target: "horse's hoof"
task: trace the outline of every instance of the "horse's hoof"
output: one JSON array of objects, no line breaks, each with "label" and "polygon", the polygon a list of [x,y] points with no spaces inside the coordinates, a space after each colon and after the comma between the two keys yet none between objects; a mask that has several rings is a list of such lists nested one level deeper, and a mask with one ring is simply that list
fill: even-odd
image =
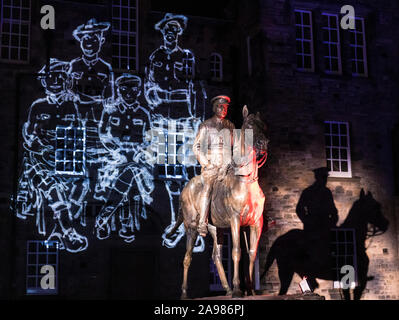
[{"label": "horse's hoof", "polygon": [[243,293],[239,290],[234,290],[232,294],[232,298],[241,298],[243,297]]},{"label": "horse's hoof", "polygon": [[232,296],[233,292],[231,289],[227,289],[229,290],[226,290],[226,296]]},{"label": "horse's hoof", "polygon": [[187,292],[182,292],[180,299],[183,300],[187,300],[188,298]]}]

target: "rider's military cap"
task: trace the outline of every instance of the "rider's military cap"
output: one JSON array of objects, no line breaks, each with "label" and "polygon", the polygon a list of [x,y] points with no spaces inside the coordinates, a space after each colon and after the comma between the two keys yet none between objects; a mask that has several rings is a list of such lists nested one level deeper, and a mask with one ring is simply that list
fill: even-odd
[{"label": "rider's military cap", "polygon": [[211,99],[211,104],[214,105],[215,103],[220,104],[227,104],[225,103],[229,104],[231,100],[228,96],[222,95],[218,95],[220,96],[217,96]]}]

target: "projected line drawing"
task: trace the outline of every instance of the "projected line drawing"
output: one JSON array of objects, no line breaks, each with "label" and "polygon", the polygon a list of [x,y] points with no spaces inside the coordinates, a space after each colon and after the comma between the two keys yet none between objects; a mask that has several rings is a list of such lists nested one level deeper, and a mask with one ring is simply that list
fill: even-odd
[{"label": "projected line drawing", "polygon": [[[88,184],[84,166],[85,132],[79,117],[76,102],[67,90],[70,80],[66,71],[68,63],[51,58],[48,67],[44,66],[39,72],[39,78],[47,96],[37,100],[30,106],[28,118],[23,127],[23,136],[25,153],[23,159],[23,171],[19,181],[19,186],[17,194],[17,217],[24,219],[34,215],[39,234],[48,236],[48,211],[52,212],[54,220],[54,226],[47,240],[59,240],[60,248],[72,252],[78,252],[86,249],[89,241],[75,229],[74,220],[81,218],[81,224],[84,224],[83,210],[85,197],[88,190]],[[78,151],[74,153],[75,147]]]},{"label": "projected line drawing", "polygon": [[102,47],[106,40],[104,34],[110,27],[110,22],[98,22],[93,18],[86,23],[77,27],[73,32],[73,37],[80,43],[80,47],[82,51],[82,56],[72,60],[68,71],[72,77],[72,91],[77,95],[80,103],[87,103],[100,102],[105,98],[105,89],[113,90],[113,74],[111,65],[99,57]]},{"label": "projected line drawing", "polygon": [[[187,161],[192,158],[192,151],[189,147],[182,151],[183,147],[192,144],[199,126],[204,117],[203,110],[197,110],[199,96],[194,84],[195,68],[195,56],[189,49],[182,49],[179,45],[179,38],[183,33],[187,25],[188,20],[185,16],[168,13],[155,25],[155,29],[162,34],[162,45],[153,51],[149,58],[149,64],[145,71],[146,75],[144,86],[145,97],[150,107],[154,112],[152,124],[152,142],[157,144],[158,151],[157,156],[159,160],[155,166],[155,177],[164,181],[164,185],[169,197],[170,206],[171,222],[162,235],[164,247],[174,248],[184,235],[184,229],[180,228],[173,238],[166,238],[166,235],[175,223],[179,196],[183,186],[195,172],[198,167],[195,162]],[[203,240],[200,236],[194,251],[204,251],[204,245]],[[200,90],[201,98],[205,101],[206,97],[204,90]],[[177,161],[178,156],[183,159]]]},{"label": "projected line drawing", "polygon": [[96,219],[96,234],[98,239],[105,239],[109,237],[111,230],[110,219],[118,209],[121,228],[118,235],[127,242],[131,242],[135,239],[134,230],[140,230],[140,218],[147,218],[145,205],[150,205],[153,201],[151,194],[154,188],[152,170],[152,166],[148,163],[146,155],[146,146],[144,142],[144,135],[150,127],[151,117],[149,111],[140,104],[137,99],[141,94],[142,81],[137,75],[123,74],[114,82],[117,89],[117,100],[113,103],[105,106],[100,123],[100,138],[105,148],[109,151],[110,161],[104,162],[99,172],[103,176],[98,181],[96,188],[96,194],[109,190],[105,198],[106,202]]},{"label": "projected line drawing", "polygon": [[78,101],[78,108],[86,130],[86,162],[90,178],[90,190],[93,191],[96,187],[98,170],[102,163],[107,157],[107,151],[100,141],[98,129],[105,101],[114,99],[114,77],[112,66],[103,60],[100,56],[103,46],[106,40],[105,34],[109,29],[111,24],[108,22],[98,22],[94,17],[83,24],[78,26],[73,32],[73,37],[79,42],[82,53],[80,57],[73,59],[70,63],[68,70],[72,80],[70,90],[76,97]]}]

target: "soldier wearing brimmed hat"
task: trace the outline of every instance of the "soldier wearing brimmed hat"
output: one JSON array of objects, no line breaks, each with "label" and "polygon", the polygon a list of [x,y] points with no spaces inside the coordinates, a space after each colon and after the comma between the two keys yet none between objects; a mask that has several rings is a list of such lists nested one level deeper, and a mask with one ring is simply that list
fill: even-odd
[{"label": "soldier wearing brimmed hat", "polygon": [[187,18],[184,16],[167,13],[162,20],[155,25],[155,29],[161,32],[163,36],[163,45],[152,53],[149,58],[150,64],[146,71],[145,95],[147,100],[152,107],[159,107],[160,113],[174,117],[193,116],[193,108],[195,97],[193,90],[193,85],[191,80],[194,75],[194,56],[190,50],[180,48],[178,44],[179,37],[183,32],[187,24]]},{"label": "soldier wearing brimmed hat", "polygon": [[100,58],[99,54],[105,41],[104,32],[109,29],[110,23],[101,22],[99,23],[93,18],[85,24],[79,26],[73,31],[73,35],[76,40],[80,42],[80,46],[82,51],[82,56],[71,61],[69,71],[72,75],[73,81],[73,91],[79,98],[81,103],[85,103],[100,102],[104,97],[106,88],[109,87],[108,90],[112,91],[113,78],[111,65]]},{"label": "soldier wearing brimmed hat", "polygon": [[230,98],[224,95],[214,97],[211,101],[214,116],[206,120],[201,124],[193,146],[193,151],[202,168],[201,173],[203,188],[200,197],[199,210],[200,216],[199,220],[198,231],[201,236],[205,236],[207,232],[207,220],[212,190],[213,185],[216,179],[222,180],[226,176],[227,169],[231,162],[232,146],[234,142],[233,130],[235,129],[234,124],[225,118],[227,114]]},{"label": "soldier wearing brimmed hat", "polygon": [[[93,177],[97,176],[97,172],[101,157],[105,155],[106,151],[100,141],[98,128],[103,109],[103,101],[109,98],[113,99],[113,87],[114,79],[111,65],[106,62],[99,57],[100,52],[105,40],[104,34],[110,27],[110,23],[102,22],[98,22],[93,18],[86,23],[79,26],[73,31],[74,38],[79,41],[82,52],[82,56],[71,61],[70,66],[68,71],[72,78],[72,87],[71,91],[76,95],[79,101],[79,111],[83,120],[85,121],[86,137],[86,162],[89,175]],[[94,190],[95,179],[90,179],[91,186],[90,189]]]}]

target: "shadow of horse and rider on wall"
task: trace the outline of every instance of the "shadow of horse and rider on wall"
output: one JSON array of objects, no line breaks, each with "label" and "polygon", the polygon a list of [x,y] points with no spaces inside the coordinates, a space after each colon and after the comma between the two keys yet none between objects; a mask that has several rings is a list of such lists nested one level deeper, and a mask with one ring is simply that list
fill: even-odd
[{"label": "shadow of horse and rider on wall", "polygon": [[[286,295],[295,272],[302,278],[306,277],[308,285],[312,291],[319,287],[316,278],[335,281],[342,290],[343,297],[347,300],[351,299],[350,289],[353,289],[353,299],[358,300],[360,299],[368,281],[373,278],[368,276],[369,259],[366,252],[365,242],[367,238],[384,233],[388,229],[389,221],[382,215],[380,203],[375,200],[370,192],[366,194],[362,188],[359,199],[355,201],[344,222],[338,228],[336,225],[338,221],[338,213],[334,203],[331,191],[326,187],[328,174],[328,168],[320,168],[313,170],[316,181],[302,192],[296,208],[297,215],[304,225],[303,230],[293,229],[282,235],[275,240],[268,254],[264,271],[261,276],[262,279],[276,259],[280,286],[279,295]],[[346,264],[353,267],[355,279],[351,279],[351,286],[342,285],[342,269]]]}]

